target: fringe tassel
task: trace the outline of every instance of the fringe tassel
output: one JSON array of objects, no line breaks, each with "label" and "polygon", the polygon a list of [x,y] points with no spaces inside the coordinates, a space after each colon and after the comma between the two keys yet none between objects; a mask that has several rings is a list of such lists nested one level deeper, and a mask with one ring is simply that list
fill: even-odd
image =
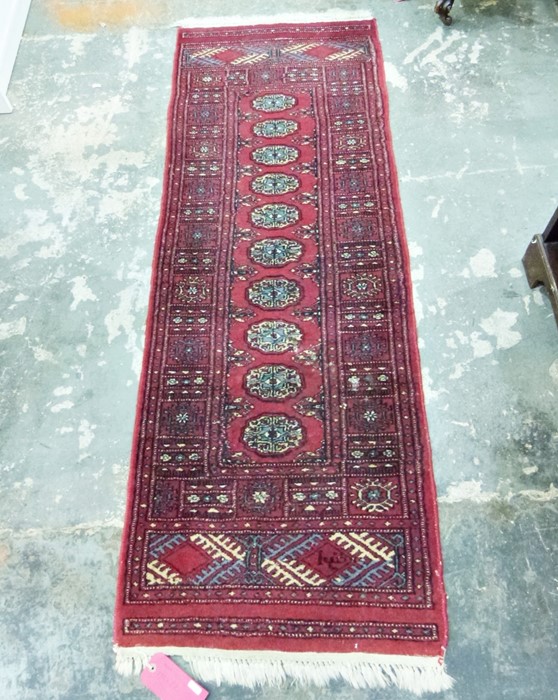
[{"label": "fringe tassel", "polygon": [[144,652],[138,649],[126,649],[115,646],[114,648],[116,656],[115,665],[115,669],[120,675],[127,676],[139,675],[143,669],[147,666],[151,654],[146,651]]},{"label": "fringe tassel", "polygon": [[324,686],[331,680],[341,679],[355,688],[384,688],[392,686],[420,695],[430,692],[440,692],[451,689],[454,681],[447,673],[442,658],[355,653],[351,654],[267,652],[238,652],[222,650],[191,649],[170,647],[155,648],[139,647],[128,648],[115,646],[116,658],[116,670],[123,675],[139,674],[152,654],[157,652],[179,657],[187,662],[192,673],[201,683],[208,681],[219,685],[225,683],[252,688],[262,685],[279,686],[287,681]]},{"label": "fringe tassel", "polygon": [[309,13],[296,12],[285,14],[280,13],[273,15],[223,15],[215,17],[189,17],[175,22],[173,26],[185,28],[208,28],[263,25],[287,23],[313,23],[327,21],[348,21],[369,20],[373,19],[373,15],[370,11],[346,10],[335,8],[330,8],[326,10]]}]

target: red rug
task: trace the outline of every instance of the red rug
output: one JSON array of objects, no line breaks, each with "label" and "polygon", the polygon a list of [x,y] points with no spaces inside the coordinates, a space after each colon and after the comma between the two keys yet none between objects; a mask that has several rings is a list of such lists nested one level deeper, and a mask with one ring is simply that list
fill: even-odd
[{"label": "red rug", "polygon": [[355,686],[384,686],[391,683],[418,692],[450,687],[442,664],[447,632],[434,485],[421,385],[408,259],[388,122],[386,88],[375,22],[357,22],[179,30],[169,116],[166,178],[156,252],[117,598],[115,638],[120,670],[129,671],[157,649],[186,658],[200,679],[244,683],[277,682],[287,677],[324,683],[339,675]]}]

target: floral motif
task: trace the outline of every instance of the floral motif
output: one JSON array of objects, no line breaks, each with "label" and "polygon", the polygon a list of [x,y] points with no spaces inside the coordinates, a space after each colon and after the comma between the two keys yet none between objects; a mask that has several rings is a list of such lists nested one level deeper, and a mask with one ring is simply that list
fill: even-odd
[{"label": "floral motif", "polygon": [[189,414],[185,411],[181,411],[176,414],[175,418],[178,423],[182,425],[185,425],[190,419],[190,418]]},{"label": "floral motif", "polygon": [[192,276],[178,282],[175,294],[177,299],[185,302],[204,301],[209,298],[209,290],[206,282],[202,277]]},{"label": "floral motif", "polygon": [[281,492],[277,485],[273,480],[263,479],[258,479],[247,483],[240,493],[239,498],[239,504],[243,510],[261,515],[270,515],[279,506],[281,499]]},{"label": "floral motif", "polygon": [[270,119],[259,122],[254,125],[253,130],[256,136],[267,138],[280,138],[292,134],[298,130],[298,123],[292,120],[280,119]]},{"label": "floral motif", "polygon": [[280,277],[268,277],[253,283],[247,288],[247,296],[249,301],[253,304],[261,308],[268,309],[282,309],[299,302],[302,294],[300,286],[296,281]]},{"label": "floral motif", "polygon": [[257,177],[252,181],[250,186],[253,192],[266,195],[281,195],[295,191],[300,187],[300,180],[295,176],[282,173],[269,173]]},{"label": "floral motif", "polygon": [[396,505],[396,501],[393,492],[397,489],[397,485],[391,482],[383,482],[378,479],[369,479],[359,483],[353,484],[351,488],[355,493],[352,503],[358,508],[368,513],[380,513],[388,511]]},{"label": "floral motif", "polygon": [[302,255],[303,247],[299,242],[284,238],[270,238],[258,241],[252,245],[249,252],[250,256],[254,262],[267,267],[280,267],[289,262],[295,261]]},{"label": "floral motif", "polygon": [[252,107],[258,111],[269,112],[276,112],[291,108],[296,104],[296,98],[292,96],[279,93],[274,94],[269,94],[257,97],[252,102]]},{"label": "floral motif", "polygon": [[380,278],[368,273],[360,273],[351,277],[344,279],[342,284],[344,294],[354,299],[361,300],[373,298],[380,293],[382,286]]},{"label": "floral motif", "polygon": [[293,162],[297,160],[299,156],[299,152],[297,148],[291,146],[279,145],[273,145],[271,146],[263,146],[252,151],[251,158],[257,163],[270,166],[275,165],[285,165]]},{"label": "floral motif", "polygon": [[299,345],[302,340],[302,333],[299,327],[295,324],[277,320],[267,320],[254,324],[248,329],[247,336],[247,341],[252,348],[265,353],[280,353],[290,350],[297,350]]},{"label": "floral motif", "polygon": [[252,223],[256,226],[267,229],[278,229],[287,227],[297,223],[300,218],[300,213],[297,207],[285,204],[268,204],[263,206],[253,209],[250,215]]},{"label": "floral motif", "polygon": [[259,454],[266,456],[282,455],[300,446],[304,438],[302,425],[297,419],[281,414],[263,414],[249,421],[246,425],[243,432],[243,441],[250,448]]},{"label": "floral motif", "polygon": [[271,364],[258,367],[251,370],[247,373],[245,380],[246,389],[249,393],[258,397],[264,400],[282,400],[297,395],[302,388],[302,377],[296,369],[279,364]]},{"label": "floral motif", "polygon": [[301,491],[297,491],[292,494],[292,499],[300,503],[306,501],[315,502],[323,499],[330,501],[338,500],[340,497],[340,492],[333,490],[329,490],[324,493],[319,490],[306,492]]}]

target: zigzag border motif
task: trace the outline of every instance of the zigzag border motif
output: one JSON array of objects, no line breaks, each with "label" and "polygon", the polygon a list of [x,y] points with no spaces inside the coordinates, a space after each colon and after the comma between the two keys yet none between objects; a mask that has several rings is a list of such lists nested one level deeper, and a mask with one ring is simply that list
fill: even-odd
[{"label": "zigzag border motif", "polygon": [[[362,58],[366,60],[370,58],[368,45],[364,43],[350,42],[305,42],[277,47],[273,50],[257,45],[243,47],[243,55],[225,58],[225,54],[239,54],[238,48],[225,45],[210,47],[204,47],[191,51],[185,51],[183,55],[185,65],[201,65],[209,67],[221,67],[225,65],[240,67],[258,64],[266,60],[280,62],[285,59],[289,59],[290,63],[294,59],[302,62],[315,64],[340,62]],[[323,49],[322,53],[311,53],[316,49]],[[332,49],[331,53],[325,55],[328,49]]]}]

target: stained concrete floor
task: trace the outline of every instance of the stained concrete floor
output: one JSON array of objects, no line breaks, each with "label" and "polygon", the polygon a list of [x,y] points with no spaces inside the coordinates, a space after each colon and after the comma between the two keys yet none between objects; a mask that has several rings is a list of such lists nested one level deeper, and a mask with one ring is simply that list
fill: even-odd
[{"label": "stained concrete floor", "polygon": [[[0,116],[1,343],[0,543],[0,695],[7,700],[150,698],[137,680],[115,675],[110,642],[114,585],[153,244],[161,191],[165,130],[176,20],[189,16],[268,13],[268,5],[256,0],[186,2],[34,0],[9,92],[15,113]],[[427,402],[438,488],[451,632],[446,664],[457,683],[443,700],[555,700],[558,690],[558,436],[558,336],[545,294],[528,290],[519,261],[531,235],[543,228],[558,203],[558,18],[553,0],[456,0],[454,26],[448,30],[433,17],[430,1],[349,0],[307,0],[304,11],[369,10],[378,18],[390,89],[392,127],[412,259]],[[408,699],[404,692],[351,690],[338,682],[328,690],[287,688],[250,691],[232,687],[211,689],[214,700]],[[300,0],[282,0],[281,12],[300,10]]]}]

